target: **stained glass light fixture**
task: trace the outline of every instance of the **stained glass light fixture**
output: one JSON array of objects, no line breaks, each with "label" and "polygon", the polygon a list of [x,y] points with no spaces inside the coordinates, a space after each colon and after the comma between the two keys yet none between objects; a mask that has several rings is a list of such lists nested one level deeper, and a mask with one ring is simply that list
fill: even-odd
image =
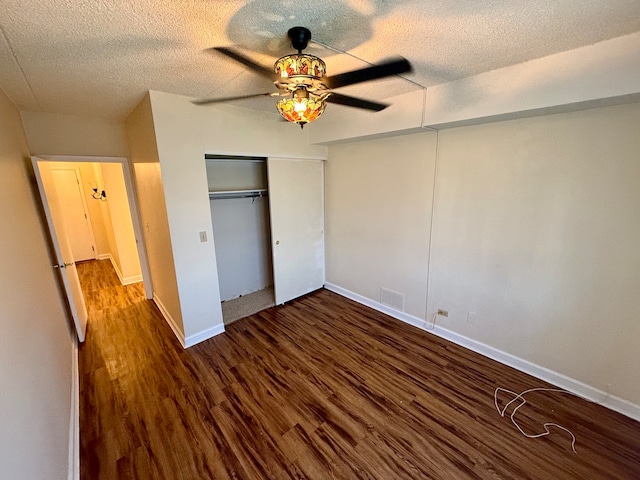
[{"label": "stained glass light fixture", "polygon": [[302,53],[311,39],[311,32],[305,27],[291,27],[287,33],[292,47],[297,50],[297,54],[286,55],[276,60],[273,69],[264,66],[234,49],[227,47],[215,47],[208,49],[222,54],[244,65],[255,73],[272,80],[275,72],[274,84],[278,92],[247,94],[230,97],[197,99],[191,101],[197,105],[203,105],[262,97],[277,97],[276,107],[282,116],[288,121],[302,126],[322,116],[327,102],[376,112],[387,108],[387,104],[345,95],[335,92],[337,88],[374,80],[412,71],[411,66],[407,60],[401,57],[390,59],[381,63],[327,77],[325,62],[316,56]]},{"label": "stained glass light fixture", "polygon": [[321,82],[326,72],[326,65],[320,58],[307,54],[300,53],[292,55],[287,55],[280,58],[275,62],[274,69],[277,76],[276,85],[281,91],[286,92],[285,97],[280,99],[276,105],[279,112],[285,119],[302,127],[306,124],[316,119],[324,112],[327,87]]}]

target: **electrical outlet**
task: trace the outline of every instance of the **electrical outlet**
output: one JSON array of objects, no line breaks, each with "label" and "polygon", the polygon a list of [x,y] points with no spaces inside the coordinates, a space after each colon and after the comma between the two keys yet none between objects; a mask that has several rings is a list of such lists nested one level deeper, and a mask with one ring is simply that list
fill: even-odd
[{"label": "electrical outlet", "polygon": [[442,309],[438,309],[437,311],[437,315],[439,316],[448,317],[449,315],[448,311]]},{"label": "electrical outlet", "polygon": [[478,313],[469,311],[468,314],[467,318],[467,322],[471,324],[476,324],[477,320],[477,314]]}]

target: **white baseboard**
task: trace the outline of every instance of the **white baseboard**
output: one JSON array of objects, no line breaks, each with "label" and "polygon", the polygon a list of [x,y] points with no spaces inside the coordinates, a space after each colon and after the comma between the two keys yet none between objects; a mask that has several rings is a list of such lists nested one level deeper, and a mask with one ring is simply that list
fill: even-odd
[{"label": "white baseboard", "polygon": [[186,349],[208,339],[225,332],[224,323],[210,328],[185,338],[184,334],[175,321],[164,306],[162,302],[154,292],[153,299],[158,308],[182,346]]},{"label": "white baseboard", "polygon": [[219,325],[215,326],[198,333],[190,336],[185,339],[185,349],[190,347],[224,332],[225,331],[224,324]]},{"label": "white baseboard", "polygon": [[640,406],[615,396],[560,373],[538,365],[495,348],[436,325],[434,329],[425,329],[425,320],[396,310],[363,296],[333,284],[325,283],[326,289],[414,326],[480,354],[545,381],[636,420],[640,421]]},{"label": "white baseboard", "polygon": [[109,254],[106,254],[106,259],[110,260],[111,263],[116,273],[121,284],[123,283],[123,278],[118,266],[117,263],[110,252]]},{"label": "white baseboard", "polygon": [[68,480],[80,480],[80,409],[79,386],[78,342],[74,332],[72,336],[71,395],[70,410],[69,433],[69,448],[68,471]]},{"label": "white baseboard", "polygon": [[154,292],[153,296],[153,300],[156,305],[177,338],[184,349],[185,347],[185,341],[184,334],[168,311],[164,306],[162,302]]},{"label": "white baseboard", "polygon": [[121,279],[121,284],[124,286],[141,282],[143,278],[141,274],[135,276],[125,277]]},{"label": "white baseboard", "polygon": [[103,254],[98,255],[98,260],[110,260],[111,263],[116,273],[121,284],[124,286],[140,282],[143,280],[142,274],[137,275],[128,277],[123,277],[121,272],[111,253]]}]

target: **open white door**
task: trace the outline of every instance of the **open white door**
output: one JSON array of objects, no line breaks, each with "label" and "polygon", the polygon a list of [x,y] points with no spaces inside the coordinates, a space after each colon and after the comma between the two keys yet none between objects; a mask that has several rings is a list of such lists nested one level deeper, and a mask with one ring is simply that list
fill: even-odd
[{"label": "open white door", "polygon": [[88,317],[86,307],[69,241],[65,231],[64,223],[51,171],[47,162],[32,156],[32,161],[35,174],[57,261],[53,267],[58,269],[67,298],[79,341],[83,342],[85,338]]},{"label": "open white door", "polygon": [[272,241],[275,302],[279,305],[324,286],[324,208],[323,185],[323,162],[319,160],[304,160],[277,158],[268,158],[268,183]]}]

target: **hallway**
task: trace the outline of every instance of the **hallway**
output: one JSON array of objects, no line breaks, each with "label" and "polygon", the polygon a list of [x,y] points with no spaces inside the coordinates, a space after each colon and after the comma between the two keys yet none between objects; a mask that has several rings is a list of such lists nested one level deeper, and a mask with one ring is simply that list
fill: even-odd
[{"label": "hallway", "polygon": [[125,286],[121,285],[109,260],[92,260],[76,264],[89,316],[86,342],[79,345],[81,452],[81,479],[159,478],[152,474],[136,474],[131,477],[122,474],[123,463],[122,456],[132,454],[140,464],[140,453],[146,453],[145,449],[137,450],[144,440],[136,434],[146,435],[144,423],[139,425],[143,430],[137,431],[128,421],[155,412],[158,405],[146,402],[143,379],[144,371],[161,356],[177,355],[182,349],[152,301],[145,299],[142,282]]}]

